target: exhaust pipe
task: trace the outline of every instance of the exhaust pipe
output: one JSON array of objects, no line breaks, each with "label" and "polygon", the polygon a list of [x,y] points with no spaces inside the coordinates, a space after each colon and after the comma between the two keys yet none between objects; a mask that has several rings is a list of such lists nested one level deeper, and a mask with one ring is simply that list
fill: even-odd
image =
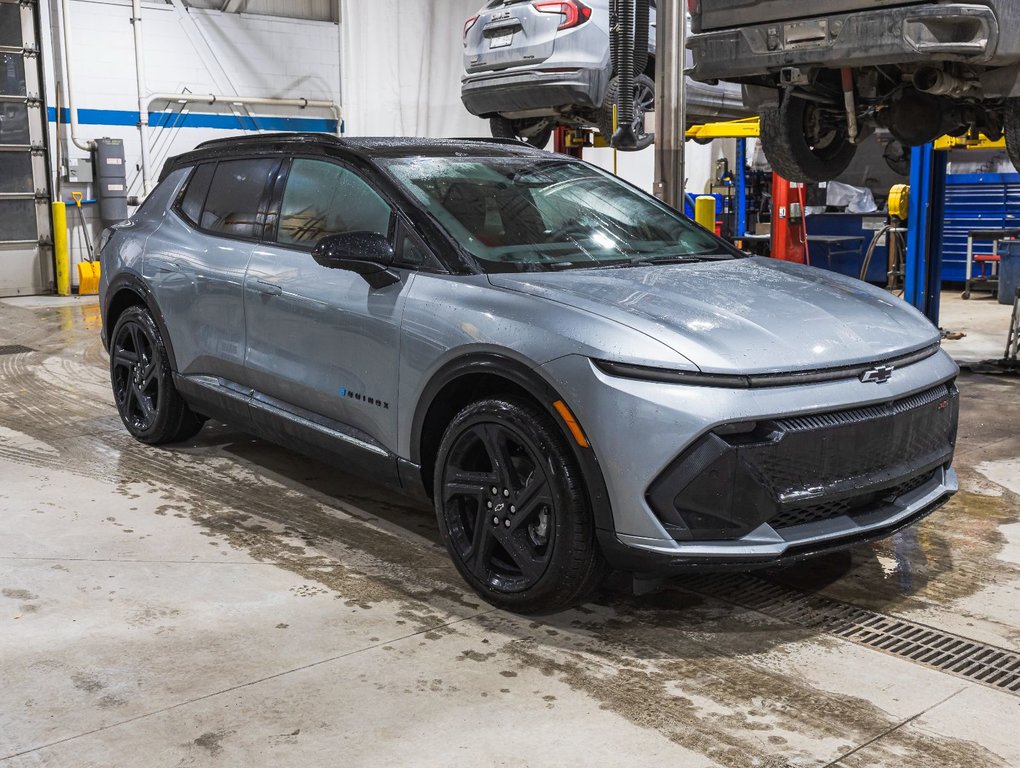
[{"label": "exhaust pipe", "polygon": [[923,93],[939,96],[960,97],[978,93],[982,90],[979,81],[960,78],[936,67],[928,66],[919,69],[914,73],[913,81],[916,88]]},{"label": "exhaust pipe", "polygon": [[633,128],[634,116],[635,16],[635,0],[615,0],[616,12],[616,22],[613,28],[614,52],[614,66],[619,85],[619,95],[617,117],[617,128],[612,138],[612,146],[622,149],[634,149],[637,145],[637,137]]}]

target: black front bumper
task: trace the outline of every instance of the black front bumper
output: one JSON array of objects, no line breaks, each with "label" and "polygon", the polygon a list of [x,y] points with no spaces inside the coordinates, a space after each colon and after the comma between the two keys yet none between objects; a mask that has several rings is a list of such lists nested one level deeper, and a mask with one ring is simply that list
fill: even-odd
[{"label": "black front bumper", "polygon": [[780,534],[804,526],[843,518],[866,519],[908,493],[929,484],[950,467],[958,427],[959,395],[955,385],[948,383],[889,403],[829,413],[771,420],[708,433],[677,458],[648,488],[647,502],[671,537],[678,542],[734,542],[767,525]]}]

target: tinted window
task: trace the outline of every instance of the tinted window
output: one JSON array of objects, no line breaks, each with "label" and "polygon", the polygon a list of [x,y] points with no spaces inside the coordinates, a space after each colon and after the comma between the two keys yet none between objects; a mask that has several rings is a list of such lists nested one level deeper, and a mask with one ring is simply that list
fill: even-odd
[{"label": "tinted window", "polygon": [[282,244],[311,246],[327,235],[359,231],[373,232],[388,236],[392,212],[388,203],[354,172],[335,164],[316,160],[296,159],[292,165],[281,207],[277,240]]},{"label": "tinted window", "polygon": [[607,173],[581,163],[540,156],[522,157],[416,157],[384,161],[388,170],[487,271],[535,271],[596,266],[629,266],[669,260],[686,262],[732,258],[738,255],[730,246],[649,195],[636,190]]},{"label": "tinted window", "polygon": [[277,163],[271,159],[246,159],[240,160],[223,161],[217,164],[201,218],[201,227],[211,232],[234,237],[255,237],[259,235],[257,217],[260,203],[271,174]]},{"label": "tinted window", "polygon": [[183,215],[193,224],[198,224],[208,191],[213,172],[215,168],[215,163],[199,165],[193,173],[182,198],[180,208]]}]

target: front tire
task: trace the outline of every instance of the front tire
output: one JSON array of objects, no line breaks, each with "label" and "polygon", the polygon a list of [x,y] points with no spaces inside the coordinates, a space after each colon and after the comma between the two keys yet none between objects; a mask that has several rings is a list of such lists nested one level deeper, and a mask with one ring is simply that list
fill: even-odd
[{"label": "front tire", "polygon": [[433,486],[439,528],[453,562],[464,579],[484,599],[498,607],[529,614],[552,613],[582,602],[598,585],[605,570],[580,469],[560,429],[546,412],[526,400],[513,397],[497,397],[472,403],[455,416],[445,432],[438,451]]},{"label": "front tire", "polygon": [[1016,170],[1020,173],[1020,99],[1010,99],[1006,103],[1003,119],[1004,132],[1009,156]]},{"label": "front tire", "polygon": [[761,115],[760,127],[762,147],[773,171],[788,181],[802,183],[831,181],[847,170],[856,153],[856,146],[850,142],[845,117],[832,116],[816,103],[785,93],[779,107],[764,110]]},{"label": "front tire", "polygon": [[191,411],[174,386],[169,358],[158,327],[148,310],[140,306],[133,306],[125,310],[118,319],[110,338],[110,371],[115,402],[122,421],[129,432],[139,441],[154,445],[183,441],[195,435],[202,427],[204,419]]}]

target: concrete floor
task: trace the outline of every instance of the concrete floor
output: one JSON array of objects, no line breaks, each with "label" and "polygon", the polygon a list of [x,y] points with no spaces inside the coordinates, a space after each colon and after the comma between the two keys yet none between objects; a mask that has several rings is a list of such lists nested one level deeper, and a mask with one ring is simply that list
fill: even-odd
[{"label": "concrete floor", "polygon": [[[784,601],[806,601],[844,612],[854,606],[1020,653],[1020,379],[962,376],[963,414],[957,462],[964,489],[948,507],[898,537],[791,571],[717,582],[686,576],[643,598],[610,591],[578,610],[534,622],[491,609],[466,590],[441,549],[431,511],[223,426],[210,425],[189,445],[157,450],[130,440],[113,410],[94,300],[0,302],[0,344],[23,343],[37,352],[0,356],[0,761],[5,766],[503,766],[754,766],[937,767],[1020,766],[1020,696],[845,639],[825,623],[788,616],[758,588],[781,589]],[[957,319],[950,301],[942,325],[1004,340],[1009,309],[972,302]]]}]

